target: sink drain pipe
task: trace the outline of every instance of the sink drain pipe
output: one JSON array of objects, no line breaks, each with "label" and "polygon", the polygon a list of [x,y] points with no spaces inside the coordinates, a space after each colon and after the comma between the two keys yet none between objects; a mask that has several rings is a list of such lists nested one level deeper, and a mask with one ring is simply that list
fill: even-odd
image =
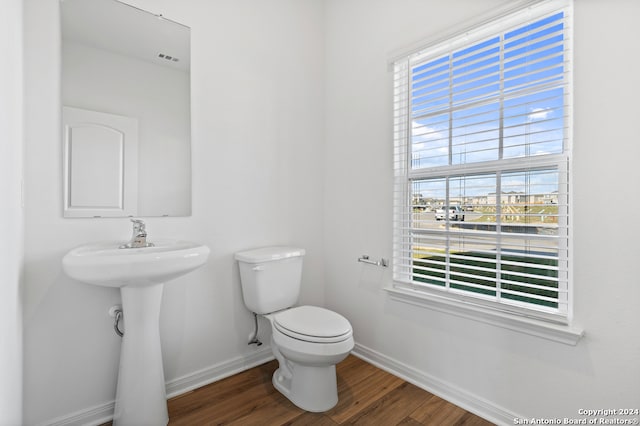
[{"label": "sink drain pipe", "polygon": [[116,309],[118,310],[115,310],[115,318],[113,327],[115,332],[118,336],[123,337],[124,333],[120,330],[119,325],[121,319],[124,312],[120,309]]},{"label": "sink drain pipe", "polygon": [[108,312],[111,317],[114,317],[114,323],[113,327],[115,332],[118,336],[123,337],[124,331],[123,333],[120,329],[120,325],[119,324],[123,317],[123,313],[122,306],[120,305],[115,305],[110,308]]}]

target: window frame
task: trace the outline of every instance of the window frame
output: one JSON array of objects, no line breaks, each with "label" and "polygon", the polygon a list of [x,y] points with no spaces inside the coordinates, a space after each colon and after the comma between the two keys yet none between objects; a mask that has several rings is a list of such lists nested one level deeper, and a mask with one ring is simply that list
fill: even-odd
[{"label": "window frame", "polygon": [[572,111],[570,99],[572,95],[572,40],[570,36],[562,42],[567,45],[569,70],[566,76],[566,84],[569,89],[564,95],[563,108],[567,108],[563,153],[523,157],[506,161],[502,158],[494,161],[441,166],[433,168],[412,169],[411,142],[411,91],[408,87],[399,96],[398,84],[410,85],[411,56],[428,54],[430,58],[470,46],[482,39],[503,34],[510,28],[522,26],[555,12],[564,11],[565,34],[569,34],[572,24],[572,0],[561,1],[541,1],[491,20],[469,30],[465,30],[447,40],[425,45],[392,60],[395,79],[397,67],[405,67],[406,81],[394,81],[393,102],[395,106],[394,119],[394,240],[393,285],[385,289],[392,299],[458,315],[574,345],[583,334],[581,329],[571,326],[573,301],[571,248],[572,234],[570,224],[572,197],[570,182],[566,182],[568,211],[565,215],[567,236],[565,240],[568,261],[566,288],[568,297],[566,310],[559,312],[532,309],[514,304],[506,304],[476,296],[427,286],[417,286],[406,280],[407,274],[414,275],[398,259],[403,258],[398,253],[406,249],[411,232],[403,230],[403,224],[412,213],[412,183],[419,179],[444,178],[516,171],[556,169],[568,179],[571,165],[572,121]]}]

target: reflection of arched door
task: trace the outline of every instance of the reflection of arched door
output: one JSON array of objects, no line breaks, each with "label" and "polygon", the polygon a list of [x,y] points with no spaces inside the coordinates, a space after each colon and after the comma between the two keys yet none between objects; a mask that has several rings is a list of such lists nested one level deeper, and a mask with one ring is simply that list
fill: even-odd
[{"label": "reflection of arched door", "polygon": [[64,217],[93,217],[133,216],[137,215],[137,195],[138,179],[137,174],[138,152],[138,120],[133,118],[69,107],[63,107],[64,177]]}]

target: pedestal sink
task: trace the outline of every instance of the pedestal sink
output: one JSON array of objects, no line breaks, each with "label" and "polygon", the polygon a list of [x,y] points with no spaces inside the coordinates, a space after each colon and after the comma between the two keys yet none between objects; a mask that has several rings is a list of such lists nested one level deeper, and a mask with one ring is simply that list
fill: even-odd
[{"label": "pedestal sink", "polygon": [[186,241],[153,239],[154,246],[141,248],[119,248],[122,242],[100,242],[77,247],[66,254],[63,259],[63,270],[72,278],[89,284],[120,288],[122,299],[122,308],[127,323],[122,343],[113,425],[167,425],[168,418],[159,329],[160,307],[164,283],[187,273],[205,264],[209,254],[209,247]]}]

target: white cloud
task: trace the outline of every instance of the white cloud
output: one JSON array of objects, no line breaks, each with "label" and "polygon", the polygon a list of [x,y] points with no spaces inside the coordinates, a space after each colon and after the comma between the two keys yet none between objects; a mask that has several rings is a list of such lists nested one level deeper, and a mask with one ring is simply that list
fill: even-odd
[{"label": "white cloud", "polygon": [[546,118],[550,115],[551,111],[550,109],[542,108],[533,108],[529,114],[528,117],[529,121],[545,119]]},{"label": "white cloud", "polygon": [[420,123],[416,121],[412,121],[412,134],[414,142],[422,142],[430,140],[439,139],[443,137],[443,134],[435,129]]}]

